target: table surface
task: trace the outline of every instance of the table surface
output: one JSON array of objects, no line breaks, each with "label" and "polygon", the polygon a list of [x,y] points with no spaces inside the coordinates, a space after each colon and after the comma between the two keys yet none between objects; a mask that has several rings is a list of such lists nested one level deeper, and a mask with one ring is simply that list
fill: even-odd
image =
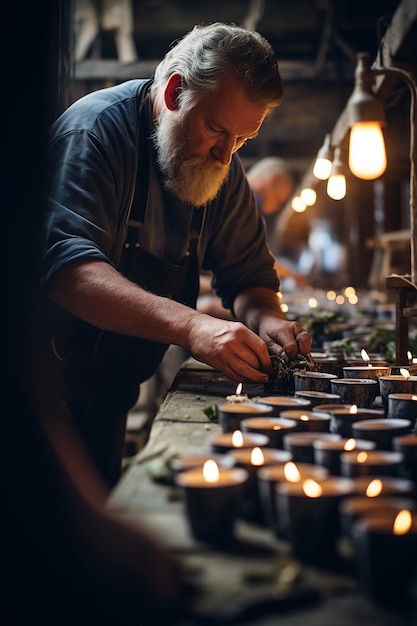
[{"label": "table surface", "polygon": [[[190,359],[180,370],[153,423],[148,443],[132,461],[109,497],[108,507],[130,520],[136,520],[180,559],[198,591],[190,600],[191,617],[184,621],[184,626],[196,624],[246,624],[250,626],[275,626],[278,622],[283,626],[305,626],[307,618],[309,626],[355,626],[360,623],[369,626],[415,626],[417,622],[417,601],[411,615],[377,606],[361,589],[356,577],[353,558],[341,559],[341,566],[331,570],[309,566],[292,558],[289,546],[276,538],[268,528],[238,519],[235,530],[235,539],[229,547],[220,549],[194,540],[185,517],[181,492],[166,479],[167,460],[174,454],[209,453],[209,440],[213,434],[220,431],[220,426],[208,419],[204,409],[225,402],[225,396],[235,392],[237,384],[211,368]],[[250,398],[261,395],[271,395],[256,385],[245,385],[243,390]]]}]

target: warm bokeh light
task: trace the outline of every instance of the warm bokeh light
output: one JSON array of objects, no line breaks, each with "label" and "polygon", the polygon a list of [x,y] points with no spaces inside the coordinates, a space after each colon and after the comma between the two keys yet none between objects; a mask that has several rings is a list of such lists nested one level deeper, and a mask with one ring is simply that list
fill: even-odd
[{"label": "warm bokeh light", "polygon": [[264,464],[264,455],[260,447],[256,447],[252,449],[251,456],[251,464],[256,466],[260,466]]},{"label": "warm bokeh light", "polygon": [[315,190],[311,188],[303,188],[301,192],[300,191],[300,196],[307,206],[312,206],[316,203],[317,195],[317,194]]},{"label": "warm bokeh light", "polygon": [[394,521],[393,528],[393,533],[396,535],[403,535],[408,533],[411,528],[412,524],[412,516],[410,511],[406,509],[402,509],[397,515]]},{"label": "warm bokeh light", "polygon": [[340,295],[337,295],[335,300],[336,304],[340,305],[344,304],[345,300],[345,298],[342,294],[338,294]]},{"label": "warm bokeh light", "polygon": [[219,470],[217,465],[214,460],[209,459],[204,463],[203,470],[203,474],[204,480],[210,483],[218,482],[219,478]]},{"label": "warm bokeh light", "polygon": [[330,289],[327,293],[327,299],[331,301],[333,301],[335,300],[337,295],[335,291],[331,290]]},{"label": "warm bokeh light", "polygon": [[356,442],[354,438],[350,438],[345,442],[344,446],[344,450],[346,451],[350,451],[354,450],[356,446]]},{"label": "warm bokeh light", "polygon": [[369,484],[364,494],[368,497],[376,497],[380,495],[382,491],[382,481],[379,479],[373,479]]},{"label": "warm bokeh light", "polygon": [[332,162],[328,159],[318,157],[316,160],[313,168],[313,172],[314,176],[320,180],[327,180],[330,175],[332,167]]},{"label": "warm bokeh light", "polygon": [[321,496],[322,492],[322,488],[317,482],[312,479],[306,479],[303,483],[303,490],[306,496],[310,497],[311,498],[316,498]]},{"label": "warm bokeh light", "polygon": [[301,476],[296,464],[291,461],[288,462],[284,464],[284,475],[287,481],[292,482],[299,482]]},{"label": "warm bokeh light", "polygon": [[291,205],[292,209],[296,212],[301,213],[305,211],[307,207],[307,206],[304,200],[299,196],[295,196],[292,198]]},{"label": "warm bokeh light", "polygon": [[357,462],[360,463],[365,463],[368,457],[368,455],[366,452],[362,451],[358,453],[357,458]]},{"label": "warm bokeh light", "polygon": [[369,180],[375,179],[382,175],[386,170],[387,164],[385,144],[380,122],[365,121],[355,123],[352,127],[350,132],[349,149],[349,167],[352,173],[360,179]]},{"label": "warm bokeh light", "polygon": [[343,199],[346,195],[346,178],[344,174],[336,174],[330,176],[328,180],[327,187],[327,193],[329,197],[335,200],[339,200]]},{"label": "warm bokeh light", "polygon": [[309,421],[309,419],[308,415],[303,414],[300,416],[300,420],[303,421]]},{"label": "warm bokeh light", "polygon": [[347,286],[344,290],[344,292],[345,296],[349,298],[349,296],[355,295],[356,293],[356,292],[355,288],[351,286]]},{"label": "warm bokeh light", "polygon": [[285,313],[287,313],[289,309],[288,305],[284,303],[282,303],[281,306],[281,310]]},{"label": "warm bokeh light", "polygon": [[318,302],[316,298],[312,297],[308,299],[308,306],[311,308],[316,308],[318,306]]},{"label": "warm bokeh light", "polygon": [[242,447],[243,445],[243,436],[241,431],[240,430],[236,430],[233,432],[232,439],[232,443],[234,447]]},{"label": "warm bokeh light", "polygon": [[356,404],[354,404],[350,407],[349,412],[351,414],[357,414],[358,410],[358,408]]}]

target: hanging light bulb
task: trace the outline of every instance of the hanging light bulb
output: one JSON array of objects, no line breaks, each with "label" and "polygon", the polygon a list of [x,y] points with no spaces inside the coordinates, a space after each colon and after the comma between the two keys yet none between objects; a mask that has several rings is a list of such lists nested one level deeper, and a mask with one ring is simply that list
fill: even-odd
[{"label": "hanging light bulb", "polygon": [[302,196],[295,196],[292,198],[291,205],[292,209],[296,212],[300,213],[305,211],[307,207],[306,203],[305,202],[301,197]]},{"label": "hanging light bulb", "polygon": [[346,187],[345,166],[342,156],[342,152],[340,147],[336,147],[330,176],[327,183],[327,193],[333,200],[340,200],[344,198],[346,194]]},{"label": "hanging light bulb", "polygon": [[321,180],[327,180],[330,176],[332,164],[333,152],[331,145],[331,134],[326,134],[324,142],[317,155],[317,157],[313,167],[313,173],[315,177]]},{"label": "hanging light bulb", "polygon": [[360,52],[357,56],[357,65],[355,71],[355,88],[347,104],[347,108],[351,129],[349,143],[349,167],[353,174],[359,178],[367,180],[372,180],[382,175],[387,167],[385,144],[381,126],[385,125],[385,117],[382,103],[376,98],[372,90],[373,76],[370,66],[370,54]]},{"label": "hanging light bulb", "polygon": [[314,189],[305,187],[307,188],[302,189],[300,193],[300,197],[305,201],[306,206],[312,206],[316,203],[317,195],[316,191]]}]

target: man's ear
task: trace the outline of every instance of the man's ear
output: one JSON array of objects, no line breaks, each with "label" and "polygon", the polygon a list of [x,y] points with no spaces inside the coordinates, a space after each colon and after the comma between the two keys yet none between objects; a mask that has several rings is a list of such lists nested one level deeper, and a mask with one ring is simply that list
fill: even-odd
[{"label": "man's ear", "polygon": [[169,110],[173,111],[178,109],[178,102],[177,104],[178,97],[182,89],[182,77],[179,73],[174,73],[168,80],[167,84],[165,88],[164,95],[165,104]]}]

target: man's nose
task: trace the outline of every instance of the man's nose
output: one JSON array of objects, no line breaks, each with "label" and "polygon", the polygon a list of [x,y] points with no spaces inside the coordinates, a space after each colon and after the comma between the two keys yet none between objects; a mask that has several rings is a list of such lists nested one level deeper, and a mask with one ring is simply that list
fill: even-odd
[{"label": "man's nose", "polygon": [[226,136],[219,139],[213,147],[211,151],[214,157],[219,160],[222,164],[226,165],[230,164],[233,153],[238,149],[235,138],[231,136]]}]

